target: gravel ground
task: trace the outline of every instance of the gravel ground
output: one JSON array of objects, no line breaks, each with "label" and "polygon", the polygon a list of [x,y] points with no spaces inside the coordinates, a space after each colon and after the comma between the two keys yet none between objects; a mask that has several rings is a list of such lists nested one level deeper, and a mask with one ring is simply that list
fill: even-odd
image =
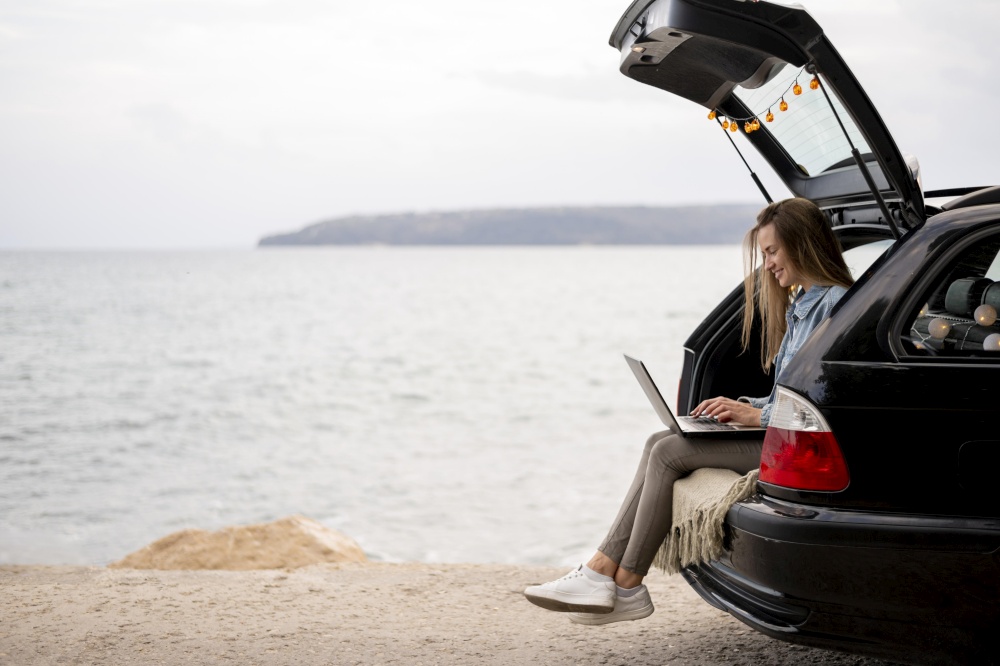
[{"label": "gravel ground", "polygon": [[239,571],[160,571],[74,567],[0,566],[0,664],[277,664],[487,664],[740,665],[849,665],[882,666],[888,662],[786,644],[755,632],[728,615],[704,603],[679,576],[651,575],[647,580],[657,611],[645,620],[592,627],[571,624],[565,616],[538,608],[525,601],[521,591],[528,585],[552,579],[566,573],[561,569],[491,565],[364,564],[318,565],[296,570]]}]

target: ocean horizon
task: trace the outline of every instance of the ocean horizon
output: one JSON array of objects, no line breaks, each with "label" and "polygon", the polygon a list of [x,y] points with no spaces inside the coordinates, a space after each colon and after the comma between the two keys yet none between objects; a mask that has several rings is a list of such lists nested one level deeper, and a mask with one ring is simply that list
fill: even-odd
[{"label": "ocean horizon", "polygon": [[644,359],[669,398],[677,386],[684,339],[743,275],[738,246],[400,247],[381,246],[212,251],[0,251],[0,563],[105,565],[181,528],[215,529],[302,514],[356,539],[372,560],[570,565],[590,553],[614,516],[647,434],[662,427],[621,357],[625,352]]}]

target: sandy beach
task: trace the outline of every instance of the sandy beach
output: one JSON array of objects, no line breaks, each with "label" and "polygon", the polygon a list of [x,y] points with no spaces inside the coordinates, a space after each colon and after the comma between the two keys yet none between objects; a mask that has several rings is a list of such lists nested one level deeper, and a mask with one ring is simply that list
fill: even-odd
[{"label": "sandy beach", "polygon": [[294,664],[628,664],[633,665],[802,664],[875,666],[886,662],[827,651],[802,648],[767,638],[703,602],[680,577],[653,573],[647,580],[657,611],[645,620],[594,627],[573,625],[565,616],[534,607],[521,596],[525,586],[563,575],[562,569],[490,565],[357,563],[316,565],[294,570],[229,571],[162,571],[81,567],[0,566],[0,664]]}]

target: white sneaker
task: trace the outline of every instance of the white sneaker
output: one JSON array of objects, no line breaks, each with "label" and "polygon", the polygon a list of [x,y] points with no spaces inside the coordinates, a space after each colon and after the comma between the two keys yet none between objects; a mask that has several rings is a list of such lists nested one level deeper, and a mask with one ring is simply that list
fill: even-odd
[{"label": "white sneaker", "polygon": [[616,586],[613,580],[601,581],[594,581],[583,572],[582,564],[568,574],[554,581],[525,588],[524,595],[529,601],[545,609],[562,612],[577,612],[591,614],[611,613],[615,608]]},{"label": "white sneaker", "polygon": [[640,585],[640,590],[630,597],[623,597],[616,594],[614,610],[610,613],[589,613],[585,612],[571,613],[569,619],[574,623],[590,625],[600,625],[619,621],[636,620],[647,617],[653,613],[654,609],[648,590],[645,585]]}]

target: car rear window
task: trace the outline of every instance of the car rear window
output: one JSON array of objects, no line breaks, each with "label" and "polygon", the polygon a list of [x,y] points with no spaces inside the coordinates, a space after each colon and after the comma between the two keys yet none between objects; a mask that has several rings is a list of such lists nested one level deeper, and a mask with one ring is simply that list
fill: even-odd
[{"label": "car rear window", "polygon": [[[851,148],[823,92],[809,87],[812,76],[801,68],[786,63],[773,69],[765,83],[753,90],[737,86],[733,93],[758,117],[762,127],[767,129],[806,175],[814,176],[835,165],[851,158]],[[827,88],[838,115],[854,144],[862,154],[871,152],[867,142],[835,94]],[[797,82],[801,87],[802,93],[796,96],[792,90]],[[779,110],[782,99],[789,105],[786,111]],[[774,119],[770,122],[766,121],[769,112]]]}]

